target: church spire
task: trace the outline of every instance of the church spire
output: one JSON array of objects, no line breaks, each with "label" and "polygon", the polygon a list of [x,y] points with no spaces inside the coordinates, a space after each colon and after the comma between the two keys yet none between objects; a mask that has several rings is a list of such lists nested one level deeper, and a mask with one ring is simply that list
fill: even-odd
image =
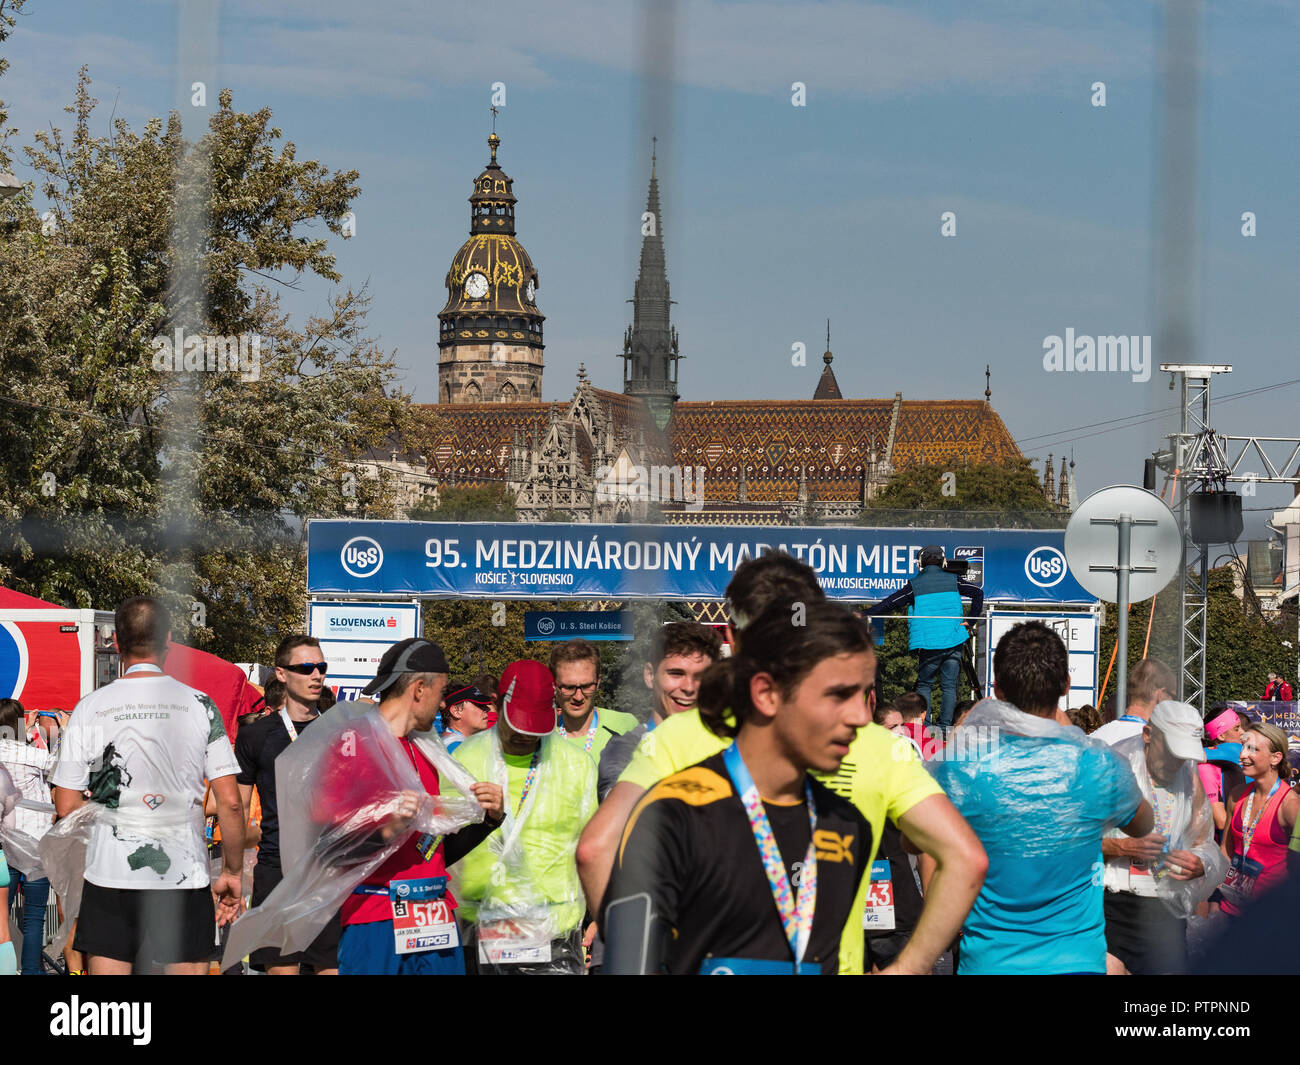
[{"label": "church spire", "polygon": [[652,142],[652,165],[645,211],[641,217],[642,240],[639,275],[635,285],[633,303],[633,323],[625,332],[624,353],[624,393],[644,398],[658,426],[663,429],[671,415],[672,407],[679,397],[677,389],[678,339],[670,320],[671,301],[665,261],[659,191],[657,176],[657,137]]},{"label": "church spire", "polygon": [[827,333],[826,350],[823,356],[824,367],[814,394],[814,400],[842,399],[843,397],[832,369],[833,355],[830,349],[830,321],[828,317],[827,322]]}]

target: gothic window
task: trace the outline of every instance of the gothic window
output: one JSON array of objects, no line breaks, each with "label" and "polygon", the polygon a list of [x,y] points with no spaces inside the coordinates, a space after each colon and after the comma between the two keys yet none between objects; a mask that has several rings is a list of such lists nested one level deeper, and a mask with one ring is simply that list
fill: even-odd
[{"label": "gothic window", "polygon": [[441,387],[440,394],[440,402],[445,403],[451,403],[451,397],[449,383],[444,382]]},{"label": "gothic window", "polygon": [[536,383],[535,381],[530,385],[529,394],[530,400],[535,402],[538,398],[538,391]]},{"label": "gothic window", "polygon": [[498,395],[500,400],[506,402],[513,402],[517,397],[517,390],[512,382],[508,381],[500,387]]},{"label": "gothic window", "polygon": [[481,388],[476,381],[471,380],[465,386],[463,390],[463,398],[464,402],[469,403],[479,402],[482,397]]}]

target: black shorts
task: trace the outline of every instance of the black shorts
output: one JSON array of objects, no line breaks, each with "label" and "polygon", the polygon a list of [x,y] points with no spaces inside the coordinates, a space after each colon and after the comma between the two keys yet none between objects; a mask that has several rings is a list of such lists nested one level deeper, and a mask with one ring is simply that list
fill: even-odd
[{"label": "black shorts", "polygon": [[1108,952],[1120,960],[1135,975],[1184,974],[1187,967],[1186,921],[1174,917],[1159,898],[1144,897],[1128,892],[1118,892],[1106,890],[1104,896],[1105,934]]},{"label": "black shorts", "polygon": [[85,880],[73,946],[74,950],[90,955],[130,963],[139,968],[154,964],[194,963],[208,961],[214,953],[216,916],[211,888],[150,890],[103,887]]},{"label": "black shorts", "polygon": [[[254,969],[263,970],[273,967],[298,965],[310,967],[314,971],[337,969],[338,964],[337,957],[341,930],[339,917],[337,913],[304,952],[283,955],[275,947],[263,947],[252,952],[249,957],[250,964]],[[283,878],[283,872],[278,864],[259,862],[254,866],[251,905],[255,907],[261,904]]]}]

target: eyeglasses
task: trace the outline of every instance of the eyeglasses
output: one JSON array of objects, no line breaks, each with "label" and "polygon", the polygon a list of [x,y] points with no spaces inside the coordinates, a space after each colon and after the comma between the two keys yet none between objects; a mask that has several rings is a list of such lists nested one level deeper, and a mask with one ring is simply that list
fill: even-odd
[{"label": "eyeglasses", "polygon": [[310,676],[318,670],[323,677],[327,674],[328,666],[326,662],[307,662],[280,667],[300,675],[305,676]]},{"label": "eyeglasses", "polygon": [[593,683],[581,685],[556,685],[556,691],[561,694],[567,696],[571,696],[580,692],[584,695],[590,695],[598,688],[598,681]]}]

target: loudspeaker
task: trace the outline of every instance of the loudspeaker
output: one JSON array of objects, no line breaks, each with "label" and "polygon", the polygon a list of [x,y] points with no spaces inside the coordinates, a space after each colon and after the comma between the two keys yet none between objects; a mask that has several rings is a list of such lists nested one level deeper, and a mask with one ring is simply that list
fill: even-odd
[{"label": "loudspeaker", "polygon": [[1156,460],[1153,458],[1146,458],[1144,466],[1143,488],[1148,491],[1154,491],[1156,486]]},{"label": "loudspeaker", "polygon": [[1199,544],[1235,543],[1240,537],[1244,528],[1240,495],[1234,492],[1195,492],[1190,495],[1190,531],[1192,541]]}]

